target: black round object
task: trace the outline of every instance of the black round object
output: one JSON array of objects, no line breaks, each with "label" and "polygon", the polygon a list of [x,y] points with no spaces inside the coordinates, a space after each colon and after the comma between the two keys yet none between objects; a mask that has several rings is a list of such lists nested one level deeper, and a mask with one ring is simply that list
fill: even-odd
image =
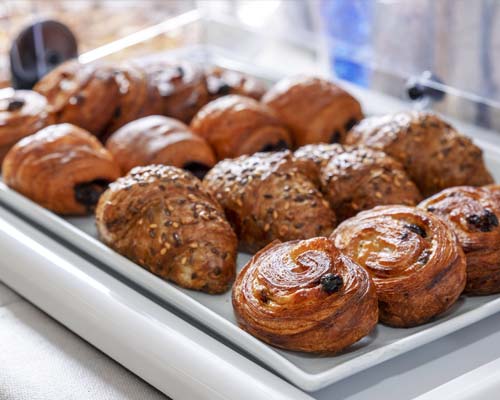
[{"label": "black round object", "polygon": [[69,59],[74,58],[78,55],[76,38],[67,26],[57,21],[51,20],[43,20],[35,23],[25,28],[16,38],[12,44],[9,54],[13,87],[17,89],[30,89],[42,77],[58,65]]}]

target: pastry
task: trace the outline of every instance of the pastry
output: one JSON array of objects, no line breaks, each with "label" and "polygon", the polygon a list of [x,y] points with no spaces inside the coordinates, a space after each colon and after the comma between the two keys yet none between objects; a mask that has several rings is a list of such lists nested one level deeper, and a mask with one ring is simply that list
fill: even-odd
[{"label": "pastry", "polygon": [[163,61],[161,62],[152,62],[144,64],[143,67],[152,85],[159,91],[161,98],[162,114],[166,116],[181,120],[186,123],[189,123],[198,110],[209,101],[209,96],[204,78],[203,70],[194,65],[186,61],[172,62]]},{"label": "pastry", "polygon": [[185,124],[177,120],[167,117],[155,115],[142,118],[128,123],[113,134],[106,143],[106,147],[113,155],[124,173],[136,166],[140,166],[152,164],[160,164],[171,165],[188,170],[201,179],[216,162],[214,152],[204,139],[192,133]]},{"label": "pastry", "polygon": [[88,131],[97,136],[101,136],[114,113],[119,99],[119,89],[112,69],[102,64],[81,64],[76,61],[68,61],[59,66],[46,75],[34,86],[34,90],[47,97],[56,123],[70,123]]},{"label": "pastry", "polygon": [[237,321],[241,328],[265,342],[277,347],[289,350],[334,354],[342,350],[369,334],[375,327],[378,319],[377,300],[373,283],[366,271],[349,258],[341,254],[327,238],[314,238],[309,240],[274,243],[257,253],[240,272],[233,287],[232,302]]},{"label": "pastry", "polygon": [[14,90],[10,88],[0,89],[0,166],[3,159],[10,148],[21,139],[34,133],[51,123],[51,117],[48,111],[45,97],[33,91],[23,90]]},{"label": "pastry", "polygon": [[453,233],[444,222],[430,213],[413,207],[399,206],[381,206],[363,212],[339,225],[332,235],[332,239],[337,248],[367,270],[372,277],[377,290],[380,321],[394,327],[411,327],[425,323],[450,308],[462,293],[466,282],[466,267],[465,256]]},{"label": "pastry", "polygon": [[96,210],[96,222],[99,235],[103,242],[121,254],[163,279],[172,281],[183,287],[210,293],[221,293],[226,291],[234,278],[237,242],[236,237],[225,217],[220,205],[205,191],[201,188],[201,182],[189,172],[170,166],[153,165],[133,168],[128,175],[116,181],[102,196]]},{"label": "pastry", "polygon": [[240,250],[253,253],[276,239],[284,241],[329,235],[335,225],[335,215],[330,209],[327,202],[312,182],[298,170],[296,161],[289,151],[270,153],[257,153],[251,156],[241,156],[237,158],[221,161],[205,176],[204,183],[224,208],[228,218],[240,240]]},{"label": "pastry", "polygon": [[213,147],[219,160],[262,151],[276,151],[289,148],[291,144],[289,133],[282,123],[277,119],[269,108],[254,99],[237,95],[228,95],[220,98],[209,103],[198,112],[191,123],[192,131],[206,139]]},{"label": "pastry", "polygon": [[311,144],[300,147],[294,153],[294,157],[300,162],[304,161],[304,165],[301,167],[301,171],[307,175],[311,179],[319,186],[320,182],[321,169],[324,168],[333,157],[345,152],[344,146],[338,143],[328,144],[321,143],[319,144]]},{"label": "pastry", "polygon": [[205,78],[210,99],[210,101],[222,96],[232,94],[236,94],[260,100],[266,91],[266,87],[263,82],[240,72],[219,67],[210,67],[205,72]]},{"label": "pastry", "polygon": [[500,212],[500,202],[488,189],[464,186],[446,189],[423,201],[419,206],[443,219],[455,233],[465,253],[467,261],[467,284],[464,292],[473,295],[484,295],[500,293],[500,228],[499,224]]},{"label": "pastry", "polygon": [[481,150],[468,138],[460,134],[451,126],[432,113],[422,112],[404,112],[390,115],[365,119],[350,132],[346,140],[346,144],[362,144],[385,152],[403,164],[410,177],[417,185],[424,196],[428,196],[448,187],[464,185],[477,186],[485,185],[493,182],[491,175],[487,170],[484,163]]},{"label": "pastry", "polygon": [[43,206],[57,213],[67,215],[83,215],[93,210],[99,197],[109,184],[120,176],[120,169],[114,161],[112,156],[92,134],[71,124],[59,124],[49,126],[32,135],[21,140],[8,152],[3,162],[3,180],[10,187]]},{"label": "pastry", "polygon": [[378,205],[400,204],[405,205],[416,205],[421,200],[421,196],[415,184],[411,181],[401,165],[396,161],[382,152],[361,146],[344,146],[344,152],[333,157],[320,172],[321,188],[340,221],[353,216],[362,210],[370,209]]},{"label": "pastry", "polygon": [[314,143],[343,143],[346,134],[363,116],[360,104],[356,99],[340,87],[329,81],[320,78],[307,76],[298,76],[283,79],[276,84],[263,96],[262,101],[276,112],[278,116],[288,127],[291,131],[293,138],[296,147]]},{"label": "pastry", "polygon": [[118,97],[118,102],[111,118],[106,127],[106,137],[107,137],[121,127],[131,121],[150,115],[161,114],[162,110],[161,103],[161,98],[157,88],[151,84],[146,75],[140,68],[132,65],[123,65],[114,69],[114,76],[119,88]]}]

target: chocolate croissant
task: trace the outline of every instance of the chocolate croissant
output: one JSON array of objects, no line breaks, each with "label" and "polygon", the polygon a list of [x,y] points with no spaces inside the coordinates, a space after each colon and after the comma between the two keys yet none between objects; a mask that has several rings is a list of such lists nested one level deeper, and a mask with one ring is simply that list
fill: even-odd
[{"label": "chocolate croissant", "polygon": [[209,103],[198,112],[191,123],[191,127],[194,132],[207,140],[215,150],[218,159],[232,158],[246,154],[252,154],[256,152],[276,151],[289,148],[291,144],[289,133],[283,125],[274,115],[268,107],[251,98],[235,95],[228,95],[220,98]]},{"label": "chocolate croissant", "polygon": [[119,97],[119,88],[112,69],[104,65],[96,64],[81,64],[76,61],[69,61],[59,66],[46,75],[34,86],[34,90],[45,96],[50,104],[56,123],[70,123],[88,131],[99,137],[103,134],[116,109]]},{"label": "chocolate croissant", "polygon": [[369,211],[365,211],[339,225],[332,235],[332,239],[337,248],[367,270],[372,277],[377,290],[380,321],[393,327],[411,327],[425,323],[450,308],[458,298],[465,287],[466,279],[466,267],[465,256],[453,233],[444,222],[430,213],[416,208],[403,206],[380,206]]},{"label": "chocolate croissant", "polygon": [[209,96],[204,77],[203,71],[193,64],[185,61],[173,62],[162,61],[158,62],[146,63],[143,67],[151,84],[159,91],[161,98],[162,114],[182,121],[186,123],[189,123],[198,110],[209,101]]},{"label": "chocolate croissant", "polygon": [[10,88],[0,89],[0,166],[6,154],[11,147],[21,139],[34,133],[48,125],[53,121],[48,111],[48,105],[45,97],[33,91],[23,90],[14,90]]},{"label": "chocolate croissant", "polygon": [[303,146],[297,149],[294,153],[294,157],[300,162],[305,162],[301,169],[305,174],[319,186],[320,182],[321,171],[328,163],[334,157],[345,152],[346,150],[343,145],[337,143],[333,144],[325,144],[322,143],[318,144],[312,144]]},{"label": "chocolate croissant", "polygon": [[377,300],[374,285],[367,272],[349,258],[341,254],[327,238],[314,238],[309,240],[274,243],[257,253],[239,274],[233,287],[232,300],[234,311],[240,327],[261,340],[274,346],[289,350],[323,353],[337,353],[370,333],[376,325],[378,319]]},{"label": "chocolate croissant", "polygon": [[234,278],[237,242],[235,235],[225,218],[223,211],[217,202],[205,191],[201,188],[201,182],[191,174],[176,167],[154,165],[143,167],[136,167],[126,176],[116,181],[102,196],[96,210],[96,222],[99,235],[103,242],[121,254],[163,279],[172,281],[183,287],[210,293],[221,293],[226,291]]},{"label": "chocolate croissant", "polygon": [[342,143],[347,133],[363,116],[362,110],[358,101],[346,91],[329,81],[320,78],[307,76],[297,76],[283,79],[276,84],[263,96],[262,101],[276,112],[278,116],[292,132],[293,140],[296,147],[314,143]]},{"label": "chocolate croissant", "polygon": [[448,187],[465,185],[474,186],[481,186],[494,182],[484,163],[481,150],[471,140],[457,132],[453,127],[432,113],[420,112],[403,112],[381,117],[374,117],[365,119],[350,132],[346,140],[346,144],[361,144],[383,151],[403,164],[410,177],[417,185],[424,196],[428,196]]},{"label": "chocolate croissant", "polygon": [[235,94],[253,98],[259,101],[266,91],[266,87],[262,81],[237,71],[227,69],[219,67],[210,67],[205,72],[205,78],[210,99],[210,101],[214,100],[219,97],[231,94]]},{"label": "chocolate croissant", "polygon": [[382,152],[361,146],[344,146],[344,152],[333,157],[321,171],[320,176],[322,191],[332,207],[340,221],[355,215],[360,211],[370,209],[378,205],[400,204],[405,205],[416,205],[421,200],[421,196],[416,186],[408,177],[401,164]]},{"label": "chocolate croissant", "polygon": [[464,292],[473,295],[484,295],[500,293],[500,228],[499,224],[500,212],[500,203],[488,189],[473,187],[455,187],[444,190],[425,200],[418,207],[425,209],[443,219],[455,233],[465,253],[467,261],[467,284]]},{"label": "chocolate croissant", "polygon": [[335,215],[313,182],[300,172],[296,161],[289,151],[272,153],[257,153],[251,156],[244,156],[219,162],[204,178],[204,186],[213,193],[224,208],[228,218],[240,240],[240,249],[253,253],[276,239],[284,241],[329,235],[335,225]]},{"label": "chocolate croissant", "polygon": [[124,173],[136,166],[155,164],[171,165],[188,170],[201,179],[216,162],[214,152],[204,139],[192,133],[185,124],[177,120],[162,116],[149,116],[128,123],[113,134],[106,143],[106,147],[113,155]]},{"label": "chocolate croissant", "polygon": [[37,133],[21,140],[9,151],[3,162],[3,180],[10,187],[43,206],[57,213],[67,215],[83,215],[93,210],[100,196],[106,189],[109,183],[117,179],[120,175],[120,170],[110,154],[92,134],[71,124],[50,125]]}]

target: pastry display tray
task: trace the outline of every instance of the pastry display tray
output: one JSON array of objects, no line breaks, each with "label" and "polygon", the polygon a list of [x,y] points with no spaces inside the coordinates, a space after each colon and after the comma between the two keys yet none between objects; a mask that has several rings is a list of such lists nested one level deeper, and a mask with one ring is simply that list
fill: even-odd
[{"label": "pastry display tray", "polygon": [[[224,343],[263,365],[303,389],[309,391],[317,390],[370,367],[383,362],[478,321],[500,311],[500,295],[480,297],[463,297],[445,314],[433,322],[410,329],[394,329],[379,324],[373,333],[337,356],[320,356],[279,350],[267,345],[243,331],[236,324],[232,308],[230,291],[222,295],[212,295],[186,290],[160,279],[113,251],[98,240],[93,217],[62,218],[39,206],[23,196],[11,190],[0,181],[0,204],[44,230],[64,245],[83,256],[106,271],[116,276],[133,288],[194,324]],[[383,101],[371,93],[355,92],[360,99],[367,113],[398,111],[406,106],[402,103]],[[486,162],[496,181],[500,182],[500,148],[481,140],[476,141],[484,149]],[[210,60],[218,65],[236,67],[259,77],[272,80],[272,75],[256,71],[220,54]],[[238,256],[238,272],[251,256],[241,252]],[[381,109],[382,103],[387,105],[388,109]],[[137,341],[146,340],[137,336]],[[398,110],[393,108],[399,104]]]}]

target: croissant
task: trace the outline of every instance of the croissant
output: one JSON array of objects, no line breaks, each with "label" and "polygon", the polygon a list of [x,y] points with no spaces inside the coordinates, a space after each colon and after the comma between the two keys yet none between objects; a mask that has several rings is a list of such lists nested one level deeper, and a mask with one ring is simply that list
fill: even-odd
[{"label": "croissant", "polygon": [[83,65],[75,61],[69,61],[59,66],[46,75],[34,86],[34,90],[45,96],[50,104],[56,123],[70,123],[82,128],[97,136],[102,135],[107,125],[111,119],[118,103],[118,95],[119,89],[112,70],[107,66],[95,64],[91,65],[87,64]]},{"label": "croissant", "polygon": [[376,325],[378,318],[377,298],[374,285],[368,274],[362,268],[347,257],[341,254],[327,238],[314,238],[309,240],[274,243],[257,253],[245,266],[238,276],[233,287],[232,302],[237,321],[241,328],[263,341],[274,346],[289,350],[324,353],[337,353],[370,333]]},{"label": "croissant", "polygon": [[380,206],[371,210],[362,212],[340,224],[331,236],[337,248],[367,270],[373,279],[378,294],[380,322],[395,327],[410,327],[422,324],[450,308],[458,298],[465,287],[466,279],[466,263],[464,254],[453,233],[444,222],[430,213],[416,208],[403,206]]},{"label": "croissant", "polygon": [[266,106],[253,99],[236,95],[228,95],[220,98],[209,103],[198,112],[191,123],[192,131],[204,138],[212,145],[219,160],[262,151],[275,151],[289,148],[291,143],[288,131]]},{"label": "croissant", "polygon": [[161,100],[162,114],[182,121],[186,123],[189,123],[198,110],[209,101],[209,96],[204,77],[203,71],[193,64],[185,61],[174,62],[160,61],[161,62],[146,63],[143,67],[151,84],[156,87],[161,96]]},{"label": "croissant", "polygon": [[43,206],[57,213],[67,215],[82,215],[92,211],[97,203],[99,197],[109,184],[120,176],[120,170],[110,154],[100,143],[96,138],[86,131],[70,124],[60,124],[46,127],[35,134],[27,137],[18,142],[8,153],[3,162],[3,180],[10,187]]},{"label": "croissant", "polygon": [[240,249],[252,253],[276,239],[284,241],[329,235],[335,225],[335,215],[319,191],[309,179],[298,170],[297,163],[289,151],[272,153],[257,153],[251,156],[244,156],[219,162],[205,177],[204,184],[207,189],[212,192],[224,208],[228,218],[240,240]]},{"label": "croissant", "polygon": [[322,143],[318,144],[311,144],[300,147],[294,153],[294,157],[300,162],[304,162],[301,166],[301,171],[304,173],[320,187],[320,181],[321,171],[328,163],[334,157],[345,152],[346,150],[343,145],[337,143],[331,144],[325,144]]},{"label": "croissant", "polygon": [[99,235],[103,242],[121,254],[163,279],[172,281],[183,287],[210,293],[221,293],[227,290],[235,275],[235,267],[237,240],[218,203],[205,191],[201,188],[201,182],[191,174],[176,167],[154,165],[143,167],[136,167],[126,176],[118,180],[102,195],[96,210],[96,222]]},{"label": "croissant", "polygon": [[346,139],[346,144],[361,144],[383,151],[403,164],[410,177],[416,184],[424,196],[428,196],[448,187],[465,185],[480,186],[494,182],[484,163],[481,150],[466,137],[460,134],[450,125],[434,114],[423,112],[403,112],[381,117],[374,117],[365,119],[350,132]]},{"label": "croissant", "polygon": [[340,221],[344,220],[355,215],[360,211],[370,209],[378,205],[400,204],[407,205],[416,205],[421,200],[421,196],[416,186],[409,178],[401,165],[383,152],[360,146],[356,147],[350,146],[344,146],[344,152],[333,157],[321,171],[320,176],[322,190]]},{"label": "croissant", "polygon": [[11,88],[0,89],[0,165],[9,149],[19,140],[36,132],[52,122],[51,116],[48,112],[48,106],[45,97],[33,91],[23,90],[14,90]]},{"label": "croissant", "polygon": [[136,166],[155,164],[171,165],[189,170],[201,179],[216,162],[214,152],[204,139],[192,133],[184,123],[171,118],[160,116],[149,116],[128,123],[113,134],[106,143],[106,147],[113,155],[124,173]]},{"label": "croissant", "polygon": [[138,67],[129,64],[114,68],[114,76],[119,88],[117,104],[111,119],[106,126],[106,133],[102,139],[106,139],[111,134],[129,122],[150,115],[160,114],[162,111],[160,94],[157,88],[150,83],[145,72]]},{"label": "croissant", "polygon": [[207,85],[208,92],[210,97],[210,101],[222,96],[231,94],[235,94],[253,98],[259,100],[264,94],[266,90],[266,87],[263,82],[245,74],[236,71],[218,67],[210,67],[205,72],[205,78]]},{"label": "croissant", "polygon": [[467,284],[464,292],[473,295],[484,295],[500,293],[500,228],[498,219],[500,215],[500,201],[487,189],[472,187],[455,187],[444,190],[425,200],[418,207],[425,209],[443,219],[455,233],[465,253],[467,261]]},{"label": "croissant", "polygon": [[342,143],[347,133],[363,116],[362,110],[358,101],[346,91],[329,81],[320,78],[307,76],[298,76],[283,79],[276,84],[263,96],[262,101],[276,112],[278,116],[288,127],[291,131],[294,143],[296,147],[314,143]]}]

